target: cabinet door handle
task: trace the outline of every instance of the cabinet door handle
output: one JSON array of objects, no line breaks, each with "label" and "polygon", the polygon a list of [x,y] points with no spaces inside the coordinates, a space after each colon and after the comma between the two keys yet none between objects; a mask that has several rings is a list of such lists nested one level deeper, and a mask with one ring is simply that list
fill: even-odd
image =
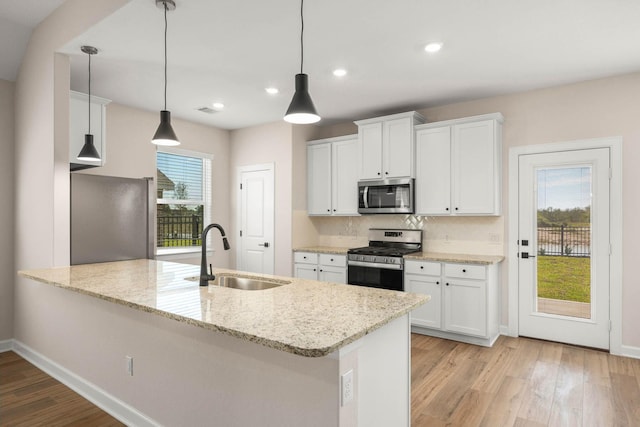
[{"label": "cabinet door handle", "polygon": [[420,266],[420,269],[424,269],[424,266]]},{"label": "cabinet door handle", "polygon": [[462,272],[465,273],[466,273],[466,269],[462,269]]},{"label": "cabinet door handle", "polygon": [[377,175],[379,176],[382,174],[379,172],[377,172]]},{"label": "cabinet door handle", "polygon": [[389,173],[387,172],[385,172],[385,175],[389,175]]},{"label": "cabinet door handle", "polygon": [[317,271],[315,267],[313,270],[314,272]]},{"label": "cabinet door handle", "polygon": [[448,211],[449,211],[449,207],[446,207],[445,210]]},{"label": "cabinet door handle", "polygon": [[458,211],[459,209],[460,208],[456,207],[455,210]]},{"label": "cabinet door handle", "polygon": [[334,260],[335,259],[331,258],[330,261],[333,262]]},{"label": "cabinet door handle", "polygon": [[323,272],[323,270],[321,269],[318,271]]},{"label": "cabinet door handle", "polygon": [[436,285],[439,285],[441,283],[438,281],[436,281]]},{"label": "cabinet door handle", "polygon": [[327,212],[330,212],[330,209],[327,209]]},{"label": "cabinet door handle", "polygon": [[449,283],[447,281],[446,286],[449,286]]}]

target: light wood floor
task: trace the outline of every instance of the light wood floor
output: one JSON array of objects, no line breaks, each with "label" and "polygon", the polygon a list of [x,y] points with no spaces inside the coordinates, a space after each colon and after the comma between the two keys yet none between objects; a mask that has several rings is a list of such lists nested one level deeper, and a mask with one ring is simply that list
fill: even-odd
[{"label": "light wood floor", "polygon": [[[500,337],[492,349],[414,334],[412,338],[412,427],[463,426],[517,427],[550,426],[626,426],[633,427],[640,426],[640,360],[612,356],[604,352],[556,343],[523,338]],[[122,426],[119,422],[12,352],[0,353],[0,426]]]},{"label": "light wood floor", "polygon": [[640,360],[613,356],[601,351],[537,340],[501,336],[491,349],[413,334],[412,339],[412,427],[466,426],[592,426],[596,427],[623,426],[640,427]]},{"label": "light wood floor", "polygon": [[90,426],[94,427],[123,426],[122,424],[67,387],[63,385],[23,359],[14,352],[2,352],[0,356],[0,426]]}]

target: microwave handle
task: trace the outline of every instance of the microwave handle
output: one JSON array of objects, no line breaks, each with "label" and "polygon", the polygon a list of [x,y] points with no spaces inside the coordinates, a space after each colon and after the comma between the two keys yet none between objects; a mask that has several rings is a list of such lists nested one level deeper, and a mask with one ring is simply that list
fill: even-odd
[{"label": "microwave handle", "polygon": [[368,203],[368,197],[369,187],[368,185],[364,187],[363,196],[363,200],[364,206],[365,208],[369,208]]}]

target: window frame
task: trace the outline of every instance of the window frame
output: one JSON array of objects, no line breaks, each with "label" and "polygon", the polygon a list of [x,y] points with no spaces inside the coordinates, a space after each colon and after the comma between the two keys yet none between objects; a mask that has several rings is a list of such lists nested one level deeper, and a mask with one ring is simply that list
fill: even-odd
[{"label": "window frame", "polygon": [[[156,166],[156,196],[157,194],[157,187],[158,153],[163,153],[186,157],[197,158],[202,160],[202,200],[188,200],[156,198],[156,219],[155,230],[157,230],[157,220],[158,205],[164,204],[183,205],[203,205],[203,227],[207,224],[211,222],[212,198],[212,165],[214,156],[212,154],[191,150],[166,146],[158,146],[156,150],[155,162]],[[190,257],[194,253],[201,251],[201,246],[158,247],[158,237],[156,232],[154,245],[155,245],[157,256],[174,255],[178,255],[182,254]]]}]

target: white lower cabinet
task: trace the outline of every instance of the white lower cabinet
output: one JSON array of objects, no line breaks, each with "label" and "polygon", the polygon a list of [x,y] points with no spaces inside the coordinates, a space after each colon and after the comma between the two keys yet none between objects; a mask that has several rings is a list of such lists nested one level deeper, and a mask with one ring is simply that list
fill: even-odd
[{"label": "white lower cabinet", "polygon": [[327,254],[319,254],[311,252],[294,252],[294,277],[299,278],[324,281],[338,283],[347,283],[347,261],[345,255]]},{"label": "white lower cabinet", "polygon": [[412,328],[413,332],[436,336],[490,347],[499,335],[498,264],[477,265],[410,260],[405,260],[405,289],[409,292],[431,295],[431,300],[411,313]]}]

